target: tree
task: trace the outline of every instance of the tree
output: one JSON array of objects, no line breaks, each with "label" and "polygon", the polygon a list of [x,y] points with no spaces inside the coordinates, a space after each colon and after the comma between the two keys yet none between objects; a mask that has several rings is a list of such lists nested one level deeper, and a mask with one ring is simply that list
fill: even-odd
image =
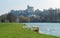
[{"label": "tree", "polygon": [[16,17],[11,13],[10,12],[7,16],[7,20],[9,20],[9,22],[16,22]]},{"label": "tree", "polygon": [[27,17],[21,15],[19,18],[20,22],[30,22],[30,19]]}]

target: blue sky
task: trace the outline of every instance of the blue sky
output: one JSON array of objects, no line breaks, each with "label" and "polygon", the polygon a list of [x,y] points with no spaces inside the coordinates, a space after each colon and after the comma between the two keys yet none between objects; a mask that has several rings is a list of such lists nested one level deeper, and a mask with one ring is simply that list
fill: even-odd
[{"label": "blue sky", "polygon": [[60,8],[60,0],[0,0],[0,15],[3,14],[7,13],[12,9],[17,10],[21,10],[19,9],[23,10],[27,8],[27,5],[33,6],[35,8],[33,9],[38,9],[42,10],[42,9],[55,8]]}]

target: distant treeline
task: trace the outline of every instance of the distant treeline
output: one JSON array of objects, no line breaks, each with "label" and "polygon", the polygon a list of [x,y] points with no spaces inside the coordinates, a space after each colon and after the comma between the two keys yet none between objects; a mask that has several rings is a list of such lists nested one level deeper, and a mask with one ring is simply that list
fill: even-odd
[{"label": "distant treeline", "polygon": [[34,11],[34,8],[30,6],[27,6],[27,9],[23,10],[12,10],[7,14],[1,15],[0,18],[0,22],[26,22],[24,23],[34,22],[38,23],[39,22],[49,22],[47,23],[52,22],[53,23],[60,22],[60,9],[53,9],[51,8],[47,10],[45,9],[42,11],[38,9]]}]

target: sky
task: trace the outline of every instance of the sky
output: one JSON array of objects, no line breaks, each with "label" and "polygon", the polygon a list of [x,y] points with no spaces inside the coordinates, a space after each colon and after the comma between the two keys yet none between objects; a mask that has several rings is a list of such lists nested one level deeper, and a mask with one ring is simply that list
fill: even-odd
[{"label": "sky", "polygon": [[7,13],[11,10],[23,10],[27,8],[27,5],[33,6],[35,10],[38,9],[42,10],[42,9],[55,8],[60,8],[60,0],[0,0],[0,15],[3,14]]}]

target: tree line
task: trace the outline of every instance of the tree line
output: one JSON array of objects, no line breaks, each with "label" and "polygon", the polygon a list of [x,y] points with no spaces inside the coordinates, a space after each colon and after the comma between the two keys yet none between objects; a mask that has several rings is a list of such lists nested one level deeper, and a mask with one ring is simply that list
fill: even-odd
[{"label": "tree line", "polygon": [[[38,9],[34,11],[34,10],[28,10],[27,8],[26,10],[11,10],[8,14],[5,14],[0,16],[0,22],[60,22],[60,9],[52,9],[51,7],[50,9],[47,10],[45,9],[42,11]],[[30,9],[30,8],[29,8]]]}]

